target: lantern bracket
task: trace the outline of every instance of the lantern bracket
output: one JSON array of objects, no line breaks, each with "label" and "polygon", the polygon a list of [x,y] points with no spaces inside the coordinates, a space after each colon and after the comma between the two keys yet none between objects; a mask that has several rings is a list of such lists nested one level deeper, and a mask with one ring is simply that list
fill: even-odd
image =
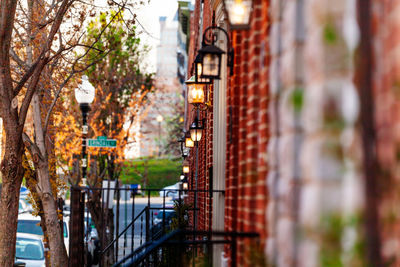
[{"label": "lantern bracket", "polygon": [[[215,45],[215,41],[217,40],[217,35],[216,31],[221,31],[225,34],[227,41],[227,45],[228,51],[227,56],[227,65],[230,69],[230,75],[234,75],[233,74],[234,52],[229,35],[226,30],[218,26],[214,25],[213,25],[206,28],[203,33],[202,40],[202,47],[210,46],[211,45]],[[211,32],[212,33],[208,35],[210,37],[207,37],[207,34],[210,30]]]}]

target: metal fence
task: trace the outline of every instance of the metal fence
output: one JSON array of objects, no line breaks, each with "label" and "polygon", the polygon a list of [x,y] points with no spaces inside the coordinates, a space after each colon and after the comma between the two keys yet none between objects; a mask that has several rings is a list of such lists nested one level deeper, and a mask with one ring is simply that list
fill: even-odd
[{"label": "metal fence", "polygon": [[[191,239],[196,240],[203,237],[196,236],[201,233],[193,229],[193,221],[197,219],[199,208],[189,204],[189,195],[193,199],[195,195],[200,194],[211,203],[213,195],[225,193],[221,190],[193,190],[171,189],[140,189],[116,185],[115,187],[109,183],[101,188],[83,187],[71,187],[70,238],[69,250],[70,254],[70,266],[111,266],[130,255],[134,255],[139,248],[143,249],[153,242],[162,238],[170,232],[176,229],[190,231],[192,235]],[[158,258],[153,255],[153,259],[161,260],[163,254],[161,253]],[[210,224],[204,228],[211,230]]]},{"label": "metal fence", "polygon": [[[163,236],[159,239],[150,241],[138,248],[132,253],[113,265],[114,267],[141,266],[169,266],[173,267],[194,266],[212,266],[213,258],[213,248],[217,245],[223,245],[231,251],[231,257],[230,266],[237,267],[236,254],[237,256],[237,241],[240,239],[250,238],[255,239],[259,238],[259,234],[251,232],[236,232],[214,231],[190,231],[179,229],[171,232]],[[193,240],[193,232],[197,238]]]}]

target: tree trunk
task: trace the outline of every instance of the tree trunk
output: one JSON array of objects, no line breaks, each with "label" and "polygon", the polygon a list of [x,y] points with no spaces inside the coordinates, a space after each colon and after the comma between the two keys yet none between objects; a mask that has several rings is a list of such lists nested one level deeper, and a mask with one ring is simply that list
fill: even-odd
[{"label": "tree trunk", "polygon": [[68,265],[68,258],[65,247],[63,238],[60,234],[61,230],[59,222],[57,210],[56,197],[54,197],[50,180],[48,154],[46,150],[45,138],[41,118],[41,114],[39,97],[37,93],[35,93],[32,100],[33,110],[34,125],[36,140],[36,144],[40,152],[40,156],[37,157],[38,161],[36,165],[38,176],[38,182],[37,191],[42,202],[46,225],[47,234],[49,239],[50,257],[51,266],[63,267]]},{"label": "tree trunk", "polygon": [[39,194],[43,206],[43,210],[45,215],[45,220],[47,233],[49,241],[50,254],[50,258],[51,266],[58,266],[62,267],[64,266],[68,266],[68,258],[65,247],[63,238],[61,234],[61,230],[58,217],[56,200],[53,195],[51,189],[50,181],[50,177],[48,169],[48,161],[42,161],[38,164],[39,166],[38,175],[40,184],[42,188],[42,190]]},{"label": "tree trunk", "polygon": [[[0,207],[0,266],[12,266],[14,262],[18,212],[20,188],[24,172],[22,166],[22,141],[17,129],[9,130],[9,124],[6,123],[6,144],[4,157],[1,165],[2,179],[3,180]],[[10,134],[14,134],[15,135],[10,138]]]},{"label": "tree trunk", "polygon": [[99,240],[103,240],[103,231],[102,231],[104,224],[104,220],[102,220],[101,213],[102,209],[101,204],[101,190],[94,190],[90,192],[89,193],[89,199],[87,204],[92,220],[93,221],[95,226],[98,233]]},{"label": "tree trunk", "polygon": [[[104,246],[107,246],[113,241],[114,237],[114,216],[113,209],[107,209],[109,208],[105,209],[105,216],[104,220],[106,220],[105,231],[105,235],[104,233],[103,240]],[[108,250],[103,257],[105,264],[105,266],[109,266],[113,265],[114,261],[114,256],[115,252],[114,250],[114,246],[111,246]]]}]

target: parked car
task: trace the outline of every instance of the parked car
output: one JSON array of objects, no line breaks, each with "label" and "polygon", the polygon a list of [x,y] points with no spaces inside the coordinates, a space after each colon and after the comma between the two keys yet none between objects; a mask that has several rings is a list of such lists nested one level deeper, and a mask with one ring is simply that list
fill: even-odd
[{"label": "parked car", "polygon": [[69,225],[69,217],[63,217],[63,232],[64,242],[66,249],[68,255],[69,253],[69,240],[70,236]]},{"label": "parked car", "polygon": [[31,210],[24,200],[20,199],[19,202],[19,206],[18,213],[32,212],[31,211]]},{"label": "parked car", "polygon": [[31,203],[29,203],[28,199],[28,195],[29,191],[25,188],[25,190],[21,189],[24,187],[21,187],[20,197],[19,202],[19,213],[28,212],[30,212],[30,214],[33,210]]},{"label": "parked car", "polygon": [[156,216],[153,220],[153,225],[150,229],[150,233],[151,237],[152,240],[156,240],[160,238],[162,236],[163,230],[164,228],[165,232],[169,231],[171,223],[172,223],[172,219],[177,217],[175,210],[165,210],[165,224],[164,222],[163,224],[164,210],[159,210],[161,211],[158,211]]},{"label": "parked car", "polygon": [[163,190],[159,191],[160,197],[173,197],[171,198],[175,199],[179,198],[179,194],[180,182],[179,182],[175,184],[170,186],[164,187]]},{"label": "parked car", "polygon": [[[162,221],[164,216],[164,210],[160,210],[154,214],[155,216],[153,220],[153,224],[156,225],[163,222]],[[172,218],[176,217],[176,214],[175,210],[165,210],[165,215],[166,225],[171,223],[172,219]]]},{"label": "parked car", "polygon": [[[43,232],[41,227],[40,225],[41,219],[37,216],[33,216],[32,214],[28,213],[23,213],[18,215],[17,233],[21,233],[32,234],[40,236],[43,236]],[[65,246],[68,254],[69,252],[69,217],[64,217],[63,227],[64,241]]]},{"label": "parked car", "polygon": [[41,220],[40,217],[27,213],[23,213],[18,215],[17,233],[21,233],[32,234],[36,235],[43,236],[43,232],[42,229],[40,225]]},{"label": "parked car", "polygon": [[13,267],[25,267],[26,265],[26,263],[19,261],[16,260],[14,263]]},{"label": "parked car", "polygon": [[44,236],[29,234],[17,233],[16,246],[16,261],[25,263],[25,267],[45,267],[44,247],[42,238]]}]

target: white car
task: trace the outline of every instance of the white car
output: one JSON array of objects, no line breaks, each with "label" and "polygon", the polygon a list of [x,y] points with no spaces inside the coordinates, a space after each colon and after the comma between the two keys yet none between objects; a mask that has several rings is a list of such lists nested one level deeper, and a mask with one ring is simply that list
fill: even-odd
[{"label": "white car", "polygon": [[32,214],[28,213],[23,213],[18,215],[17,233],[21,233],[32,234],[36,235],[43,236],[43,232],[40,223],[41,220],[39,216],[33,216]]},{"label": "white car", "polygon": [[31,211],[28,206],[24,200],[20,199],[19,202],[19,206],[18,213],[22,213],[29,212]]},{"label": "white car", "polygon": [[[18,215],[17,233],[23,233],[36,235],[41,236],[43,236],[43,232],[40,223],[41,220],[39,216],[33,216],[32,214],[28,213],[22,213]],[[69,217],[64,217],[63,227],[64,227],[63,231],[64,235],[64,242],[66,249],[67,253],[69,253]]]},{"label": "white car", "polygon": [[16,259],[18,262],[22,262],[26,264],[26,267],[45,267],[45,263],[44,250],[43,242],[42,240],[43,236],[30,234],[17,233],[16,246]]},{"label": "white car", "polygon": [[22,213],[27,212],[31,213],[33,210],[32,206],[29,202],[27,192],[26,194],[22,194],[20,195],[19,204],[19,211],[17,212]]},{"label": "white car", "polygon": [[70,239],[69,232],[69,217],[63,217],[63,232],[64,242],[66,249],[68,255],[69,253],[69,237]]},{"label": "white car", "polygon": [[165,197],[173,197],[171,198],[175,199],[179,198],[179,191],[178,191],[180,187],[180,182],[179,182],[175,184],[170,186],[164,187],[163,190],[159,191],[160,197],[164,197],[165,194]]}]

